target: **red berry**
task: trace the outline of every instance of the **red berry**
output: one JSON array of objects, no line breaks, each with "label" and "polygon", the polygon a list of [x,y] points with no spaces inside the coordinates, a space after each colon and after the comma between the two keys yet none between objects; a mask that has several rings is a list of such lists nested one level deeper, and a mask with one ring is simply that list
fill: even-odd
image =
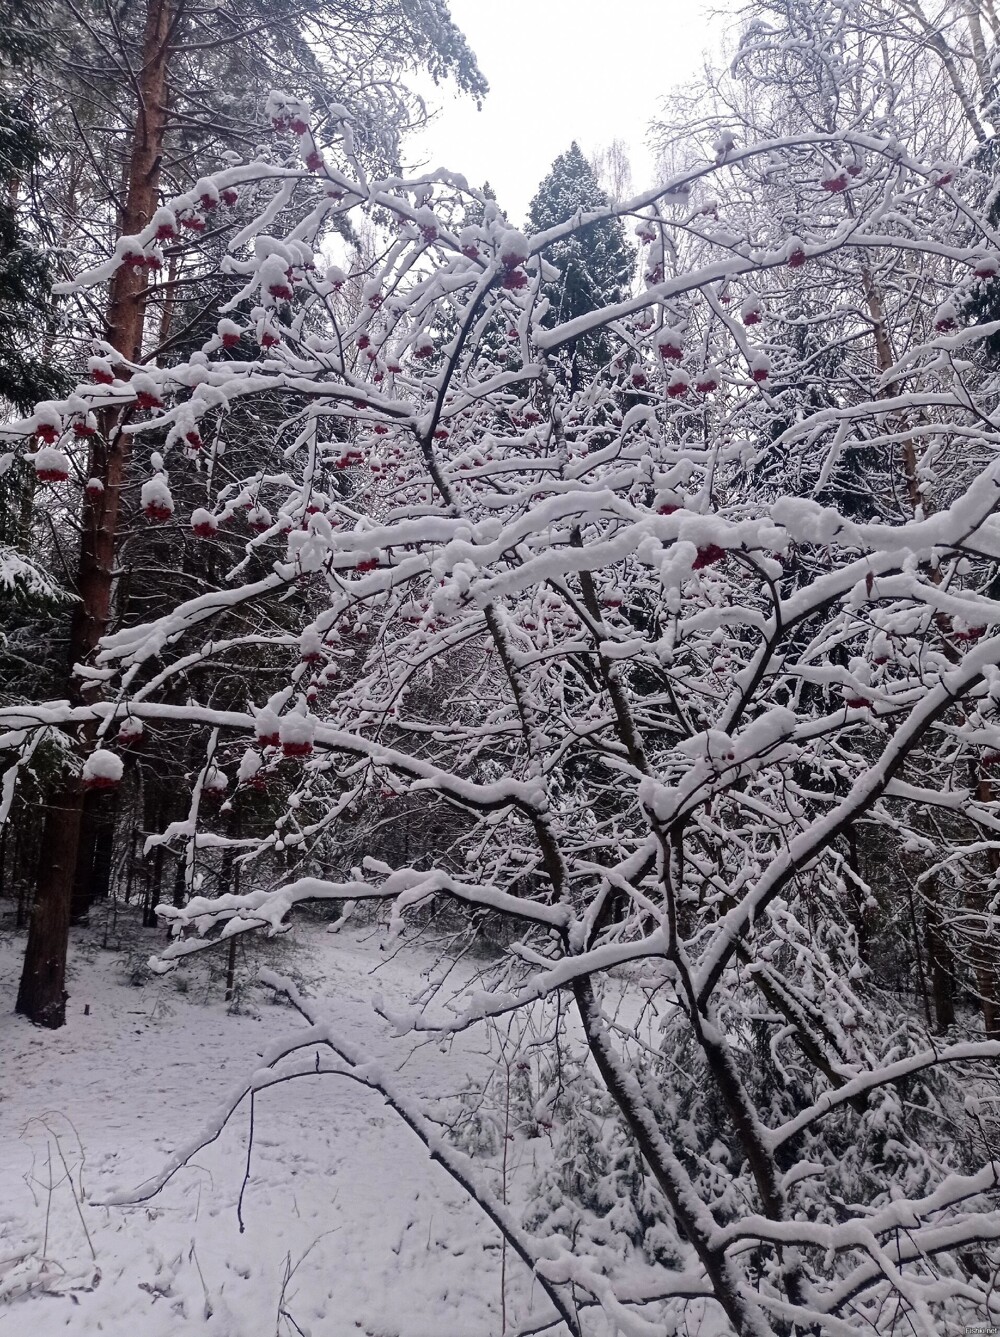
[{"label": "red berry", "polygon": [[297,758],[309,756],[313,750],[313,743],[306,741],[299,742],[287,741],[282,744],[282,750],[285,757],[290,758]]},{"label": "red berry", "polygon": [[696,559],[692,564],[692,570],[698,570],[716,564],[726,557],[726,550],[714,544],[709,544],[698,548]]}]

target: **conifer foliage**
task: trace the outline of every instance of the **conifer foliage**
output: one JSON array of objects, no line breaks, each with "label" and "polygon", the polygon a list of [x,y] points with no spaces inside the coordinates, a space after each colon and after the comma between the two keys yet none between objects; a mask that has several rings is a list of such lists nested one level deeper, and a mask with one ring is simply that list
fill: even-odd
[{"label": "conifer foliage", "polygon": [[47,337],[50,351],[54,332],[54,305],[50,289],[54,277],[45,252],[45,240],[31,224],[31,207],[46,145],[32,91],[31,69],[46,57],[48,6],[40,0],[0,0],[0,168],[5,186],[0,196],[0,397],[24,413],[36,402],[68,387],[69,377],[53,357],[44,354]]},{"label": "conifer foliage", "polygon": [[[635,265],[635,254],[627,241],[621,221],[612,212],[610,202],[578,144],[574,140],[569,149],[557,157],[529,206],[528,219],[531,235],[544,232],[580,215],[603,214],[568,234],[564,233],[541,251],[545,259],[558,270],[558,275],[543,283],[542,291],[552,307],[548,319],[553,323],[565,323],[605,305],[620,301],[629,290]],[[570,343],[567,350],[575,386],[608,357],[611,341],[606,331],[588,333]]]},{"label": "conifer foliage", "polygon": [[[70,377],[51,354],[56,332],[56,307],[50,290],[54,275],[46,254],[44,238],[30,224],[36,180],[46,145],[30,95],[30,68],[46,54],[44,23],[48,7],[36,0],[13,3],[3,0],[0,5],[0,173],[4,184],[0,196],[0,404],[23,414],[38,401],[69,389]],[[11,471],[0,458],[0,628],[24,612],[13,605],[54,596],[55,582],[32,558],[28,536],[34,480]],[[4,670],[3,641],[0,636],[0,677],[10,677]]]}]

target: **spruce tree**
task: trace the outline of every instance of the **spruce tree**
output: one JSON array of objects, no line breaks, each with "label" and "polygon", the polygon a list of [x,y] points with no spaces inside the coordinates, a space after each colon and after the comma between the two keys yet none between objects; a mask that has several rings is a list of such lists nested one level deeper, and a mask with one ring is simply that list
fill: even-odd
[{"label": "spruce tree", "polygon": [[[47,5],[27,0],[0,0],[0,169],[6,187],[0,195],[0,407],[5,413],[28,414],[37,401],[68,392],[70,381],[47,353],[51,348],[55,325],[55,309],[50,290],[53,275],[38,234],[37,215],[32,215],[33,180],[46,148],[29,92],[30,66],[44,58],[46,46],[45,21]],[[56,584],[39,564],[31,542],[33,475],[12,467],[13,459],[0,457],[0,625],[8,631],[11,617],[23,618],[30,608],[46,605],[56,594]],[[11,676],[4,660],[5,641],[0,637],[0,677],[9,687]]]},{"label": "spruce tree", "polygon": [[[619,218],[601,219],[544,249],[544,258],[560,271],[560,277],[544,287],[543,292],[550,302],[549,323],[564,322],[624,298],[630,285],[635,259]],[[529,206],[528,221],[531,234],[542,232],[583,213],[610,207],[610,202],[578,144],[574,141],[566,152],[558,156]],[[573,388],[583,385],[587,375],[608,359],[612,337],[605,329],[579,338],[568,350]]]}]

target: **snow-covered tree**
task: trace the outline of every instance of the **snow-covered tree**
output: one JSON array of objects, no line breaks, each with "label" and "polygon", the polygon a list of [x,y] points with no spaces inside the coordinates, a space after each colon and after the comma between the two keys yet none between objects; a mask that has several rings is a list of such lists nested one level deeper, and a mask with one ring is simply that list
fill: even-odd
[{"label": "snow-covered tree", "polygon": [[[623,298],[631,286],[635,257],[618,218],[608,211],[609,199],[576,141],[566,152],[558,156],[529,206],[528,223],[532,234],[546,231],[575,215],[604,211],[604,216],[553,243],[544,256],[555,268],[558,274],[545,284],[542,292],[551,305],[550,322],[561,324]],[[584,384],[589,374],[607,361],[614,341],[608,331],[589,332],[564,350],[574,391]]]},{"label": "snow-covered tree", "polygon": [[[83,703],[24,704],[1,711],[9,793],[37,740],[91,728],[98,746],[73,782],[98,792],[120,784],[136,719],[154,753],[159,734],[180,728],[207,740],[185,818],[164,834],[184,853],[187,897],[160,910],[176,937],[156,963],[164,971],[227,936],[284,929],[301,901],[391,903],[395,925],[437,899],[508,922],[512,938],[493,987],[388,1019],[438,1039],[522,1010],[549,1008],[551,1060],[579,1041],[588,1059],[573,1078],[573,1113],[591,1141],[547,1179],[548,1205],[523,1225],[433,1122],[285,981],[309,1027],[272,1051],[252,1090],[320,1068],[378,1089],[504,1233],[551,1305],[536,1321],[582,1335],[596,1306],[622,1331],[657,1332],[699,1318],[742,1334],[893,1329],[902,1319],[929,1333],[982,1315],[997,1264],[996,1128],[983,1077],[1000,1053],[988,1012],[963,1009],[947,1041],[929,1041],[920,1017],[880,984],[865,956],[857,905],[873,894],[850,844],[856,829],[924,856],[921,872],[947,878],[996,850],[1000,808],[991,791],[967,783],[1000,756],[1000,610],[991,583],[1000,552],[994,375],[974,354],[994,325],[961,325],[962,297],[1000,253],[1000,239],[960,173],[946,173],[876,126],[789,134],[757,146],[722,142],[689,170],[619,209],[579,210],[526,238],[492,211],[458,236],[448,224],[474,204],[462,178],[371,179],[355,170],[346,118],[319,135],[303,124],[304,165],[251,159],[213,173],[211,190],[254,192],[260,212],[230,233],[220,268],[241,282],[219,319],[236,324],[244,356],[223,356],[227,326],[177,365],[119,363],[3,433],[20,450],[41,437],[49,483],[69,490],[60,465],[76,423],[113,410],[146,476],[140,503],[151,523],[176,515],[199,541],[232,545],[224,581],[103,638]],[[559,318],[545,296],[574,237],[621,213],[646,237],[645,286]],[[889,470],[903,442],[955,464],[936,506],[861,515],[813,495],[858,442]],[[715,227],[698,185],[750,179],[761,162],[790,173],[817,201],[811,226],[791,235]],[[845,311],[828,266],[853,274],[902,256],[919,276],[922,308],[886,369],[863,316]],[[328,851],[359,807],[387,811],[400,800],[458,812],[438,848],[335,866]],[[830,383],[830,366],[762,307],[788,278],[817,279],[808,320],[850,345],[849,372]],[[326,266],[317,249],[337,220],[381,211],[397,231],[362,273]],[[222,451],[245,409],[276,395],[288,406],[273,456],[229,476]],[[217,796],[274,784],[286,798],[263,837],[233,834]],[[559,373],[563,350],[607,331],[613,347],[581,385]],[[155,242],[154,220],[76,283],[87,293]],[[180,501],[192,431],[213,464],[197,508]],[[227,850],[245,874],[239,895],[197,895]],[[991,928],[989,903],[965,904],[964,929],[981,950]],[[650,1001],[638,1023],[615,1008],[619,975]],[[757,462],[778,452],[787,467],[748,487]],[[279,862],[298,853],[322,869],[289,877]],[[333,470],[353,480],[335,495],[320,484]],[[916,808],[939,818],[932,835],[912,818]],[[266,697],[252,665],[274,665]],[[821,203],[847,194],[841,214]]]},{"label": "snow-covered tree", "polygon": [[[0,205],[0,402],[12,411],[27,413],[37,401],[67,390],[71,381],[47,358],[54,334],[55,313],[50,291],[53,276],[31,217],[34,181],[45,145],[26,90],[28,68],[45,54],[44,5],[27,3],[15,14],[9,5],[0,8],[0,160],[4,165],[7,184]],[[33,558],[29,536],[33,480],[10,470],[11,460],[0,457],[0,610],[36,597],[50,598],[54,591],[53,583]]]},{"label": "snow-covered tree", "polygon": [[618,206],[634,194],[634,184],[628,146],[623,139],[616,137],[610,142],[591,153],[588,160],[595,177],[599,184],[605,191],[610,201]]},{"label": "snow-covered tree", "polygon": [[[128,374],[147,358],[166,359],[186,333],[173,324],[178,291],[193,286],[209,307],[225,301],[213,241],[255,203],[191,170],[194,153],[203,167],[219,166],[249,142],[277,164],[319,160],[320,127],[336,125],[353,172],[385,171],[397,163],[401,134],[424,115],[423,101],[408,86],[405,74],[415,68],[454,82],[477,99],[487,87],[443,0],[412,5],[386,0],[358,14],[341,14],[323,3],[291,4],[245,0],[199,10],[180,0],[148,0],[114,15],[97,6],[83,18],[74,4],[54,8],[52,47],[42,83],[54,143],[61,133],[63,154],[51,177],[62,184],[63,245],[85,263],[110,244],[119,260],[99,316],[81,305],[76,332],[95,341],[78,352],[76,373],[86,365],[98,380]],[[67,696],[83,703],[96,688],[71,672],[75,664],[90,664],[99,637],[127,610],[121,605],[128,583],[115,580],[132,472],[129,432],[113,403],[74,425],[79,449],[71,460],[42,436],[35,464],[37,476],[55,481],[71,471],[85,486],[74,491],[80,548],[69,582],[76,597],[68,633]],[[74,785],[53,787],[45,807],[41,858],[18,1009],[35,1020],[58,1026],[64,1014],[63,984],[73,881],[87,880],[98,830],[94,799]],[[279,73],[291,91],[257,98]],[[175,198],[174,210],[159,209],[164,188]],[[87,163],[87,186],[80,186],[80,162]],[[139,250],[134,240],[141,229],[147,237]]]},{"label": "snow-covered tree", "polygon": [[[935,181],[945,185],[962,166],[963,195],[980,207],[993,197],[991,154],[977,113],[964,92],[975,84],[975,9],[954,15],[930,22],[915,8],[916,28],[879,4],[837,10],[805,0],[755,5],[731,67],[674,107],[675,122],[660,126],[660,143],[675,161],[699,148],[723,164],[736,146],[792,133],[806,123],[822,133],[845,132],[869,118],[933,166]],[[808,356],[816,374],[797,385],[782,386],[785,415],[762,425],[762,435],[776,445],[759,453],[742,484],[746,488],[790,487],[779,435],[792,418],[849,400],[864,382],[873,356],[883,375],[881,394],[892,397],[897,360],[914,339],[979,320],[989,323],[993,276],[989,260],[977,265],[953,301],[941,301],[939,284],[955,278],[947,257],[914,266],[905,252],[888,248],[876,258],[866,254],[813,260],[806,278],[792,269],[763,277],[740,311],[756,336]],[[935,873],[935,816],[916,803],[898,837],[870,841],[861,826],[851,836],[852,857],[865,882],[880,889],[859,908],[858,925],[866,952],[921,996],[942,1030],[951,1023],[954,992],[967,988],[971,973],[990,1030],[997,1024],[997,981],[989,964],[991,931],[982,913],[996,869],[992,852],[965,866],[960,877]],[[700,209],[683,241],[680,264],[734,233],[763,241],[786,236],[817,238],[857,210],[866,164],[848,151],[828,154],[826,172],[817,183],[812,163],[765,157],[718,174],[691,195]],[[894,415],[896,438],[892,452],[873,450],[864,435],[846,440],[833,456],[817,454],[797,462],[797,489],[861,520],[928,515],[965,487],[967,458],[940,438],[924,436],[924,411],[902,404]],[[965,218],[943,190],[925,201],[924,230],[943,239],[972,239]],[[969,356],[978,376],[994,340],[988,335]],[[987,767],[976,779],[977,791],[987,793],[993,780]],[[928,773],[948,763],[927,753]]]}]

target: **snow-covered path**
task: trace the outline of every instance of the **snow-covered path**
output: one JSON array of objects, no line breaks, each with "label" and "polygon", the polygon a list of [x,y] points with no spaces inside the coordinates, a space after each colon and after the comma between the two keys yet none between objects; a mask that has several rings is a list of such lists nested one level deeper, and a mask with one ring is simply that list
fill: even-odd
[{"label": "snow-covered path", "polygon": [[[302,1080],[267,1092],[258,1099],[250,1181],[244,1201],[245,1234],[239,1232],[235,1207],[246,1162],[249,1118],[245,1106],[215,1145],[202,1152],[149,1204],[124,1210],[92,1206],[113,1188],[136,1185],[160,1168],[169,1152],[197,1132],[231,1090],[256,1067],[265,1045],[303,1025],[297,1015],[258,996],[259,1015],[228,1015],[216,982],[211,1001],[199,996],[206,978],[192,971],[189,993],[179,992],[172,978],[129,988],[119,958],[84,941],[75,948],[68,1025],[54,1034],[36,1029],[12,1014],[21,942],[7,937],[0,944],[0,1289],[29,1291],[0,1301],[0,1334],[102,1333],[112,1337],[269,1337],[299,1332],[315,1337],[489,1337],[500,1332],[500,1239],[379,1098],[335,1077]],[[410,1090],[434,1097],[454,1090],[468,1070],[484,1072],[489,1059],[470,1042],[464,1055],[446,1057],[434,1046],[390,1040],[370,1007],[373,993],[401,1005],[419,984],[420,958],[383,956],[370,932],[349,928],[335,936],[302,926],[295,955],[284,955],[310,979],[310,990],[346,1035],[399,1066]],[[60,1157],[87,1194],[81,1218]],[[510,1259],[508,1294],[529,1282]],[[46,1279],[31,1276],[43,1254],[49,1260]],[[21,1252],[29,1255],[23,1266],[8,1261]]]}]

